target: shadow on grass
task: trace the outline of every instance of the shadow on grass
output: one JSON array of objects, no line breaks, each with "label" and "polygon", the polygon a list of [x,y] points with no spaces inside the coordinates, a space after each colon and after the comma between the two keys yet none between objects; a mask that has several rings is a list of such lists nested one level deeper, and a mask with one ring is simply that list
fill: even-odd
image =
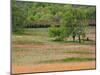
[{"label": "shadow on grass", "polygon": [[81,61],[92,61],[96,59],[94,58],[67,58],[62,60],[65,62],[73,62],[78,61],[76,62]]},{"label": "shadow on grass", "polygon": [[72,53],[79,54],[95,54],[93,52],[89,52],[82,50],[84,51],[67,51],[63,53],[71,53],[74,54]]},{"label": "shadow on grass", "polygon": [[74,40],[51,40],[52,42],[65,43],[74,44],[87,45],[95,45],[96,43],[96,41],[92,40],[88,40],[88,41],[86,40],[82,40],[82,42],[80,44],[78,40],[72,41]]},{"label": "shadow on grass", "polygon": [[69,62],[81,62],[85,61],[83,62],[88,61],[94,61],[96,59],[94,58],[77,58],[71,57],[73,58],[68,58],[55,60],[51,60],[38,62],[39,63],[61,63],[64,62],[62,63]]}]

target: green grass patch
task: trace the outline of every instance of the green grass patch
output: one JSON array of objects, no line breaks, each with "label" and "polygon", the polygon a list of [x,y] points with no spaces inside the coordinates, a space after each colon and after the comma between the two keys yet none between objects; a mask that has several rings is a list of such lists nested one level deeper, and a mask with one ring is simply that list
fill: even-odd
[{"label": "green grass patch", "polygon": [[24,29],[20,29],[17,31],[12,33],[15,35],[27,35],[30,36],[28,35],[34,36],[38,36],[36,35],[43,36],[48,36],[48,28],[22,28]]},{"label": "green grass patch", "polygon": [[92,61],[96,59],[94,58],[66,58],[61,61],[68,62],[72,62],[85,61]]},{"label": "green grass patch", "polygon": [[20,29],[16,30],[18,31],[13,32],[13,35],[24,35],[25,30],[22,28]]},{"label": "green grass patch", "polygon": [[[76,39],[74,43],[72,39],[70,40],[63,40],[57,41],[51,40],[53,39],[49,37],[48,32],[48,28],[22,28],[24,29],[20,29],[16,32],[14,32],[12,37],[14,37],[13,41],[16,45],[16,43],[19,44],[32,44],[30,43],[35,44],[44,43],[48,44],[46,43],[54,44],[58,44],[56,43],[61,44],[67,43],[70,44],[77,44],[81,45],[79,44],[84,45],[95,45],[95,41],[91,40],[93,41],[89,40],[91,41],[85,41],[83,42],[82,40],[82,43],[79,43],[78,39],[77,41]],[[19,37],[20,36],[22,37]]]},{"label": "green grass patch", "polygon": [[76,54],[95,54],[92,52],[86,51],[82,50],[84,51],[74,51],[76,50],[72,51],[68,50],[70,51],[66,51],[65,53],[69,53]]},{"label": "green grass patch", "polygon": [[88,61],[94,61],[96,59],[94,58],[78,58],[80,57],[76,58],[72,57],[73,58],[68,58],[55,60],[50,60],[38,62],[39,63],[60,63],[64,62],[62,63],[69,62],[80,62],[85,61],[83,62]]},{"label": "green grass patch", "polygon": [[43,42],[42,41],[32,40],[19,40],[17,41],[13,41],[14,44],[24,44],[22,45],[27,44],[43,44]]}]

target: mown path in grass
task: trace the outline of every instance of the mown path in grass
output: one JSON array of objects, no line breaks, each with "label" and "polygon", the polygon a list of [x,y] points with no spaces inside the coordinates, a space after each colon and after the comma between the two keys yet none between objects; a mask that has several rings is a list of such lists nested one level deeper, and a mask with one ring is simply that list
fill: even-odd
[{"label": "mown path in grass", "polygon": [[34,66],[27,64],[29,65],[22,65],[24,66],[18,65],[14,65],[13,63],[12,68],[12,73],[14,74],[27,73],[32,73],[41,72],[45,72],[58,71],[62,71],[75,70],[82,70],[91,69],[95,69],[96,67],[96,63],[93,61],[88,62],[90,61],[86,62],[77,62],[79,63],[75,62],[65,63],[59,63],[61,64],[57,63],[51,64],[47,64],[33,65]]},{"label": "mown path in grass", "polygon": [[45,48],[43,49],[54,48],[52,49],[56,48],[55,49],[59,48],[57,49],[62,48],[75,48],[73,49],[78,48],[80,48],[86,50],[85,48],[90,49],[88,50],[92,49],[90,50],[95,50],[95,46],[87,45],[81,45],[77,44],[79,45],[75,44],[77,45],[73,44],[57,44],[59,45],[55,44],[57,45],[47,44],[39,44],[41,45],[37,44],[28,44],[24,45],[20,44],[21,45],[13,45],[13,47],[18,48]]}]

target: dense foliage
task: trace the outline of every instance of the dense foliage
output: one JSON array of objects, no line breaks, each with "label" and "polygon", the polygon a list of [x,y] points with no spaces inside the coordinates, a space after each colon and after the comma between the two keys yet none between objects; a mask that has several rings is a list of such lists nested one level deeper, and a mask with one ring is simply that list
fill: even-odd
[{"label": "dense foliage", "polygon": [[[58,40],[62,40],[66,37],[72,36],[73,40],[74,41],[75,41],[75,37],[78,36],[79,38],[79,42],[81,42],[80,38],[81,34],[83,36],[85,36],[85,31],[88,24],[87,20],[88,21],[90,19],[95,19],[96,17],[96,10],[95,6],[88,6],[78,5],[62,4],[45,3],[28,2],[18,1],[12,0],[12,22],[13,32],[15,32],[17,31],[21,28],[23,28],[29,25],[35,25],[37,24],[48,25],[52,26],[49,29],[49,33],[50,37],[53,37],[57,39]],[[59,27],[56,26],[59,25]]]}]

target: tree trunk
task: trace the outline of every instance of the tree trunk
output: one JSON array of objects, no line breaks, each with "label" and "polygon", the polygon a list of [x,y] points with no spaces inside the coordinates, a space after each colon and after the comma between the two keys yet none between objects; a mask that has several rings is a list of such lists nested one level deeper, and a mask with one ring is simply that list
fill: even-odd
[{"label": "tree trunk", "polygon": [[79,34],[79,43],[81,43],[81,38]]},{"label": "tree trunk", "polygon": [[75,36],[73,36],[73,42],[75,42]]}]

